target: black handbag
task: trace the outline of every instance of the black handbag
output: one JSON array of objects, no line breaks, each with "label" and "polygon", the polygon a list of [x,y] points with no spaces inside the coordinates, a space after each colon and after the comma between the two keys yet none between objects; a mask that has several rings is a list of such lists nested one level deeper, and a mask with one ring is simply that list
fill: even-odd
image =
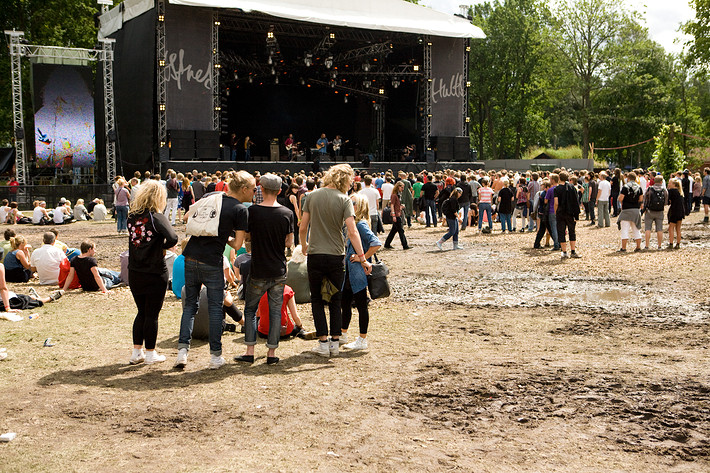
[{"label": "black handbag", "polygon": [[392,214],[391,207],[387,206],[383,209],[382,216],[382,223],[385,224],[393,224],[393,219]]},{"label": "black handbag", "polygon": [[387,279],[387,275],[389,274],[389,270],[385,263],[378,259],[376,255],[374,255],[375,263],[372,264],[372,270],[371,274],[367,276],[368,280],[368,287],[370,294],[370,298],[374,300],[375,299],[388,297],[390,294],[390,286]]}]

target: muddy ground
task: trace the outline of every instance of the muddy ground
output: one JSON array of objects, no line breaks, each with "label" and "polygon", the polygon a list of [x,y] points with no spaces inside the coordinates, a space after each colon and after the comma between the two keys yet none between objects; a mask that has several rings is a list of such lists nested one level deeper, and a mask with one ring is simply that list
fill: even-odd
[{"label": "muddy ground", "polygon": [[[475,235],[468,229],[461,238],[465,250],[439,252],[433,244],[444,230],[417,226],[406,231],[414,250],[381,252],[391,271],[392,297],[371,303],[370,350],[324,360],[309,354],[313,341],[284,341],[278,351],[283,361],[274,367],[265,365],[265,346],[257,346],[258,361],[252,366],[237,365],[230,359],[243,351],[242,335],[226,334],[223,340],[228,364],[218,371],[207,370],[208,346],[196,341],[185,372],[173,371],[181,303],[169,293],[162,313],[158,347],[169,359],[165,364],[128,367],[134,306],[128,288],[115,289],[110,296],[74,292],[36,311],[40,317],[15,323],[0,321],[0,343],[11,355],[0,363],[0,432],[17,432],[16,440],[0,446],[0,471],[574,471],[710,471],[710,369],[708,365],[710,286],[710,228],[701,224],[702,214],[692,214],[683,229],[686,242],[681,250],[618,254],[618,229],[580,226],[578,233],[580,260],[561,261],[558,253],[532,249],[532,234]],[[98,243],[99,265],[119,269],[117,254],[127,247],[126,238],[117,236],[111,223],[78,223],[62,228],[61,239],[74,247],[88,235]],[[33,245],[39,246],[41,228],[21,227]],[[313,328],[309,305],[298,305],[307,328]],[[11,284],[11,289],[26,293],[26,285]],[[55,347],[42,347],[45,338],[52,337]]]}]

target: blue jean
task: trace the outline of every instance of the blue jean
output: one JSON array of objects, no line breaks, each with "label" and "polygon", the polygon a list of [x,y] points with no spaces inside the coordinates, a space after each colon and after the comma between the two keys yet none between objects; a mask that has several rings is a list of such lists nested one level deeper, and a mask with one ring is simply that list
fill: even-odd
[{"label": "blue jean", "polygon": [[278,347],[280,335],[281,323],[281,309],[283,302],[283,296],[286,277],[271,279],[260,279],[250,277],[245,286],[245,345],[256,345],[256,312],[258,308],[260,300],[265,293],[268,293],[269,316],[269,328],[268,337],[266,345],[268,349],[274,349]]},{"label": "blue jean", "polygon": [[115,210],[116,208],[117,228],[118,232],[127,230],[127,225],[128,211],[129,207],[127,206],[116,205]]},{"label": "blue jean", "polygon": [[484,213],[487,215],[488,227],[492,229],[492,205],[489,203],[479,203],[479,210],[478,227],[480,231],[482,228],[483,217]]},{"label": "blue jean", "polygon": [[465,230],[467,227],[468,213],[470,209],[470,202],[463,202],[459,205],[463,210],[463,218],[461,226],[461,230]]},{"label": "blue jean", "polygon": [[120,277],[120,273],[116,271],[103,268],[98,268],[99,275],[103,279],[104,285],[108,291],[109,290],[116,285],[122,282]]},{"label": "blue jean", "polygon": [[536,219],[537,215],[532,213],[533,205],[533,201],[530,201],[529,204],[530,213],[528,226],[528,230],[531,231],[535,228],[536,224]]},{"label": "blue jean", "polygon": [[549,230],[553,240],[553,249],[560,249],[560,245],[559,240],[557,229],[557,219],[555,214],[549,214],[548,216]]},{"label": "blue jean", "polygon": [[431,200],[425,199],[425,207],[424,209],[426,221],[426,225],[429,226],[433,223],[435,227],[437,224],[437,215],[436,204],[435,200]]},{"label": "blue jean", "polygon": [[206,285],[207,291],[209,326],[209,338],[210,354],[221,357],[222,351],[221,337],[223,329],[223,313],[222,308],[224,297],[224,274],[222,266],[213,266],[191,259],[185,258],[185,297],[178,341],[178,349],[184,348],[189,350],[194,322],[194,318],[198,308],[199,293],[202,285]]},{"label": "blue jean", "polygon": [[504,231],[506,230],[506,226],[508,231],[512,231],[511,220],[512,214],[509,214],[499,213],[499,218],[501,225],[501,230]]},{"label": "blue jean", "polygon": [[451,219],[447,218],[446,221],[447,221],[448,229],[447,233],[442,237],[442,241],[446,242],[449,238],[453,237],[454,246],[458,243],[459,231],[459,227],[458,218]]}]

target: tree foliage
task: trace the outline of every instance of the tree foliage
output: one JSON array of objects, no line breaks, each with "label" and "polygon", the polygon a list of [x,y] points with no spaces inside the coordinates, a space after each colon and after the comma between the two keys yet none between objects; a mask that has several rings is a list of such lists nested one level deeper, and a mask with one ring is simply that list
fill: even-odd
[{"label": "tree foliage", "polygon": [[710,69],[710,0],[690,0],[690,4],[695,10],[696,14],[696,18],[684,24],[682,28],[683,32],[694,37],[687,45],[688,49],[685,59],[686,65],[706,70]]},{"label": "tree foliage", "polygon": [[661,173],[668,182],[672,173],[682,170],[686,165],[686,158],[679,144],[681,129],[675,124],[663,125],[660,132],[654,139],[656,149],[653,155],[653,164],[656,170]]}]

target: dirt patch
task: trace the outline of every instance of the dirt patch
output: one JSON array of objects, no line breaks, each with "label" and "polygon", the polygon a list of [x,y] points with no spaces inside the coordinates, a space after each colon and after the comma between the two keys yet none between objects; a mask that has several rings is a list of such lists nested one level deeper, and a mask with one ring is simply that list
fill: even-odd
[{"label": "dirt patch", "polygon": [[509,422],[536,428],[551,418],[562,418],[573,422],[594,424],[596,430],[602,430],[598,437],[617,443],[626,451],[672,456],[684,460],[710,456],[710,386],[691,379],[663,379],[650,383],[629,383],[628,377],[621,377],[616,374],[562,369],[531,372],[529,367],[523,372],[517,371],[520,367],[507,366],[509,374],[498,379],[482,380],[474,369],[440,362],[425,365],[418,370],[418,377],[412,382],[397,386],[396,391],[400,393],[395,402],[397,406],[422,414],[441,426],[470,434],[479,433],[487,422]]}]

